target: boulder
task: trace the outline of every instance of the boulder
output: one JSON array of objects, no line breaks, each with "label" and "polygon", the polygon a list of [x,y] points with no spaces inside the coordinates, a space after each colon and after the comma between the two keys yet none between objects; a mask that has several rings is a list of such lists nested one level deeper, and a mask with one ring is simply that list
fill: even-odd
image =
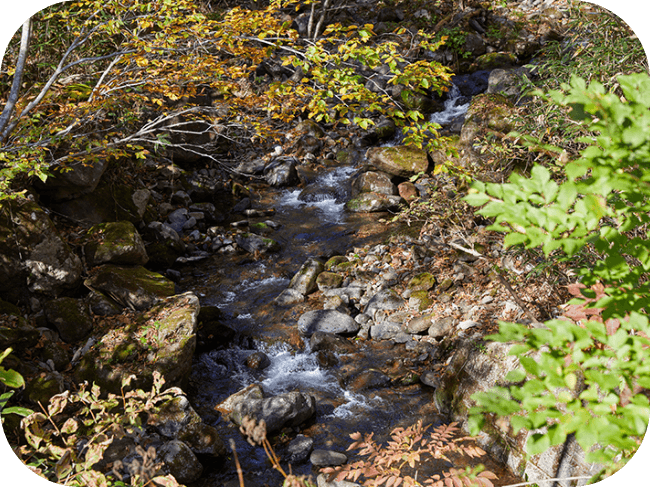
[{"label": "boulder", "polygon": [[379,370],[370,368],[362,371],[350,380],[347,385],[348,389],[353,392],[358,392],[366,390],[380,388],[388,386],[392,379],[386,374]]},{"label": "boulder", "polygon": [[311,293],[317,289],[317,278],[324,270],[324,264],[320,259],[314,258],[308,258],[303,264],[296,274],[292,278],[288,287],[304,295]]},{"label": "boulder", "polygon": [[488,83],[488,87],[486,93],[500,93],[509,98],[516,99],[521,94],[520,81],[526,70],[523,68],[517,68],[515,69],[495,69],[490,72]]},{"label": "boulder", "polygon": [[427,291],[433,288],[436,283],[436,279],[431,273],[425,272],[416,275],[411,279],[407,285],[407,289],[414,291]]},{"label": "boulder", "polygon": [[419,192],[417,188],[413,183],[407,181],[400,183],[397,187],[398,193],[400,197],[404,200],[410,205],[414,201],[418,200],[419,196]]},{"label": "boulder", "polygon": [[343,282],[343,276],[339,274],[331,272],[325,271],[318,275],[316,282],[317,287],[320,291],[324,291],[333,289],[340,288]]},{"label": "boulder", "polygon": [[201,422],[195,422],[184,426],[179,432],[177,438],[185,443],[196,454],[207,455],[213,457],[222,457],[226,455],[227,451],[225,445],[218,432],[214,427]]},{"label": "boulder", "polygon": [[87,234],[89,241],[84,247],[87,266],[92,267],[108,263],[120,265],[144,265],[148,262],[148,258],[143,241],[134,225],[128,221],[121,221],[96,225],[90,228]]},{"label": "boulder", "polygon": [[421,172],[427,172],[430,167],[430,161],[426,151],[409,146],[395,146],[393,147],[377,147],[369,149],[366,153],[366,157],[371,165],[379,170],[394,176],[408,178]]},{"label": "boulder", "polygon": [[148,424],[155,428],[158,433],[168,438],[177,438],[180,432],[189,426],[201,423],[201,418],[191,405],[188,399],[184,395],[179,395],[164,402],[160,405],[151,410]]},{"label": "boulder", "polygon": [[173,295],[175,291],[175,286],[173,282],[159,274],[148,270],[141,266],[131,267],[116,266],[111,264],[105,264],[97,269],[84,283],[87,288],[93,291],[105,293],[124,307],[140,310],[148,309],[159,300]]},{"label": "boulder", "polygon": [[305,295],[294,289],[284,289],[273,301],[279,306],[290,306],[294,304],[300,303],[305,301]]},{"label": "boulder", "polygon": [[6,200],[0,203],[0,292],[7,299],[13,302],[27,299],[27,292],[34,292],[53,297],[75,288],[81,283],[82,263],[78,256],[73,253],[66,243],[62,240],[49,216],[34,202],[24,199]]},{"label": "boulder", "polygon": [[416,334],[422,333],[426,331],[430,328],[432,321],[433,315],[431,313],[414,318],[406,324],[405,328],[409,333]]},{"label": "boulder", "polygon": [[99,339],[95,346],[84,355],[75,372],[76,379],[96,383],[109,392],[120,393],[123,378],[132,374],[136,376],[128,388],[149,390],[153,383],[153,373],[158,370],[168,387],[185,385],[189,377],[196,344],[197,317],[199,312],[199,300],[192,292],[167,298],[124,326],[112,329]]},{"label": "boulder", "polygon": [[397,189],[395,185],[386,173],[373,171],[369,171],[361,174],[352,181],[352,188],[358,193],[371,192],[389,195],[394,195],[398,194]]},{"label": "boulder", "polygon": [[313,438],[298,434],[287,446],[286,450],[288,463],[294,465],[304,462],[309,456],[313,448],[314,441]]},{"label": "boulder", "polygon": [[68,343],[72,343],[81,340],[90,334],[93,328],[93,323],[88,304],[76,299],[69,297],[63,297],[46,302],[44,306],[44,310],[47,321],[57,329],[62,340]]},{"label": "boulder", "polygon": [[360,326],[353,318],[346,314],[335,310],[314,310],[301,315],[298,321],[298,329],[304,335],[309,336],[318,331],[339,334],[353,334],[359,331]]},{"label": "boulder", "polygon": [[482,94],[474,97],[467,112],[458,144],[469,145],[473,144],[476,138],[482,134],[487,129],[504,133],[508,133],[513,128],[514,118],[514,108],[512,103],[504,96],[500,94]]},{"label": "boulder", "polygon": [[280,431],[285,427],[297,427],[315,415],[316,410],[314,396],[296,391],[291,392],[268,398],[248,398],[239,402],[234,407],[229,419],[237,425],[241,425],[244,417],[249,416],[259,421],[264,420],[266,424],[267,434],[270,436]]},{"label": "boulder", "polygon": [[264,177],[267,183],[272,186],[279,187],[292,185],[298,181],[298,176],[296,168],[297,162],[295,158],[291,157],[281,157],[276,159],[264,168]]},{"label": "boulder", "polygon": [[361,194],[347,202],[345,206],[347,210],[356,213],[379,212],[386,211],[398,207],[402,200],[400,196],[390,195],[372,192],[361,193]]},{"label": "boulder", "polygon": [[497,69],[498,68],[505,68],[514,66],[517,62],[517,58],[515,54],[508,52],[490,52],[477,57],[471,67],[472,71]]}]

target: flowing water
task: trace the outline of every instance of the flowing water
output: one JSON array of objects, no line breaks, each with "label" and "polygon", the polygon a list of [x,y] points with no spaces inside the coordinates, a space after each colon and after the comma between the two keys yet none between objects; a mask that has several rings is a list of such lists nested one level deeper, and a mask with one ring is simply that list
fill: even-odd
[{"label": "flowing water", "polygon": [[[300,197],[302,188],[285,190],[261,187],[253,199],[254,208],[274,208],[275,212],[271,219],[282,226],[269,236],[283,245],[281,251],[257,260],[248,255],[219,255],[194,266],[180,285],[200,296],[202,306],[218,306],[223,313],[223,323],[237,331],[238,337],[234,345],[201,354],[196,358],[191,379],[190,398],[201,416],[217,428],[228,445],[228,438],[234,439],[248,486],[257,485],[281,486],[281,476],[271,469],[262,448],[248,445],[241,434],[213,408],[230,395],[253,383],[260,384],[267,397],[294,390],[314,395],[317,406],[317,416],[301,428],[301,433],[314,438],[314,448],[329,449],[344,452],[351,441],[348,436],[355,431],[374,432],[378,438],[386,438],[393,428],[412,424],[419,420],[435,424],[443,420],[433,404],[431,389],[421,383],[353,391],[346,387],[350,378],[360,371],[376,368],[398,372],[406,367],[426,366],[419,351],[406,351],[404,345],[396,345],[391,342],[361,342],[354,353],[338,354],[335,364],[323,368],[318,357],[300,337],[295,327],[299,315],[319,305],[307,302],[288,308],[276,307],[272,301],[288,285],[291,278],[307,258],[345,254],[354,247],[381,242],[385,237],[386,226],[378,222],[378,216],[345,213],[344,203],[349,195],[349,178],[357,171],[355,167],[320,168],[309,185],[329,189],[305,200]],[[236,485],[237,472],[231,459],[223,464],[207,465],[208,474],[200,483],[207,486],[220,486],[229,481]],[[261,371],[245,367],[246,357],[260,350],[270,358],[271,364]],[[437,117],[435,121],[444,124],[468,108],[455,105],[457,93],[452,93],[444,119]],[[294,473],[314,474],[308,461],[292,467]],[[276,447],[282,455],[284,434]],[[440,472],[441,465],[432,465],[431,474]]]}]

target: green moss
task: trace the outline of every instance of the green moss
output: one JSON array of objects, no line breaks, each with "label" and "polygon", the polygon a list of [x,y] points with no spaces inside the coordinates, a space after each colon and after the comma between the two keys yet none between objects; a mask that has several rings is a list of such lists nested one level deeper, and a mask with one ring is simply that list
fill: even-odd
[{"label": "green moss", "polygon": [[332,269],[340,264],[344,263],[348,261],[347,257],[343,256],[332,256],[325,264],[325,269],[329,271],[333,270]]}]

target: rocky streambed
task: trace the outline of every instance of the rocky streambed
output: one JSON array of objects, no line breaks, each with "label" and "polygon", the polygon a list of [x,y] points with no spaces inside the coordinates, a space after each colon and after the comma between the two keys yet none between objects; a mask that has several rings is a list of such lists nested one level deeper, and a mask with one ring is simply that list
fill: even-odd
[{"label": "rocky streambed", "polygon": [[[168,386],[180,386],[184,393],[162,405],[151,417],[139,438],[112,444],[104,457],[128,464],[139,458],[134,446],[154,446],[165,467],[181,483],[204,486],[239,485],[227,439],[234,439],[248,485],[279,485],[281,476],[272,470],[262,449],[248,444],[235,426],[248,414],[267,421],[270,436],[283,464],[290,463],[294,473],[317,474],[319,468],[353,459],[346,452],[352,432],[373,433],[384,441],[393,428],[421,421],[434,424],[465,419],[470,395],[497,382],[516,364],[507,358],[507,350],[482,341],[499,320],[527,320],[530,314],[490,271],[494,263],[520,274],[534,266],[503,250],[500,241],[484,230],[485,221],[468,214],[450,215],[445,201],[461,197],[465,187],[459,181],[433,172],[447,157],[443,151],[431,154],[403,147],[390,121],[378,120],[374,129],[366,132],[325,128],[307,120],[289,130],[284,146],[262,154],[252,150],[227,172],[213,164],[204,167],[180,153],[143,163],[130,175],[120,174],[109,161],[72,167],[31,192],[34,196],[11,203],[0,222],[1,351],[10,346],[17,352],[2,364],[26,376],[29,386],[16,397],[34,407],[86,380],[117,394],[125,377],[136,374],[131,387],[150,388],[156,371],[162,374]],[[512,127],[521,69],[512,65],[516,58],[499,37],[488,47],[479,30],[489,17],[473,16],[476,33],[467,36],[474,64],[454,79],[455,87],[431,116],[459,149],[459,163],[483,179],[497,179],[508,171],[485,155],[486,134],[506,134]],[[572,444],[527,462],[523,447],[528,431],[515,436],[495,425],[478,441],[490,453],[479,459],[426,463],[420,478],[453,468],[484,462],[506,485],[525,475],[532,479],[590,470]],[[399,207],[428,200],[435,211],[450,217],[448,222],[389,224]],[[529,283],[526,293],[547,305],[532,311],[539,320],[552,315],[560,301],[548,283]],[[523,59],[532,55],[543,38],[532,34],[510,47]],[[18,436],[18,424],[6,421],[5,431]],[[559,22],[554,8],[547,10],[549,26]]]}]

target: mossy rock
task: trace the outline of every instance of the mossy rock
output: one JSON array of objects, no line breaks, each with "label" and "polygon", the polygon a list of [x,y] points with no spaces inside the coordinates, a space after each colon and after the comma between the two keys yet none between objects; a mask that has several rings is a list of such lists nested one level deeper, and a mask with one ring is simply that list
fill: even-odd
[{"label": "mossy rock", "polygon": [[64,342],[72,343],[81,340],[90,334],[93,328],[92,317],[90,313],[89,306],[81,300],[69,297],[63,297],[46,302],[44,308],[46,318],[49,323],[55,327]]},{"label": "mossy rock", "polygon": [[339,256],[334,256],[327,260],[324,266],[326,270],[331,271],[332,269],[340,264],[348,262],[348,258],[345,256],[337,255]]},{"label": "mossy rock", "polygon": [[374,192],[366,192],[360,194],[356,197],[348,201],[345,206],[349,212],[359,213],[382,212],[397,208],[403,200],[400,196],[383,194]]},{"label": "mossy rock", "polygon": [[92,267],[103,264],[110,263],[118,265],[146,265],[148,258],[144,244],[133,223],[127,221],[102,223],[94,226],[87,231],[88,242],[84,248],[87,264]]},{"label": "mossy rock", "polygon": [[27,382],[23,396],[25,398],[31,403],[37,405],[39,402],[44,405],[49,403],[50,398],[63,392],[63,385],[57,376],[50,374],[43,377],[37,377]]},{"label": "mossy rock", "polygon": [[159,300],[173,295],[175,291],[174,283],[157,273],[148,270],[141,266],[131,267],[123,267],[110,264],[106,264],[98,268],[95,273],[84,282],[89,289],[105,293],[109,295],[123,306],[138,310],[148,309]]},{"label": "mossy rock", "polygon": [[418,274],[411,279],[408,284],[407,288],[413,291],[427,291],[431,289],[435,286],[436,282],[435,277],[430,273],[426,272]]},{"label": "mossy rock", "polygon": [[137,377],[131,383],[128,389],[150,389],[153,383],[153,372],[157,371],[161,373],[167,387],[185,385],[191,371],[192,358],[196,347],[196,333],[199,309],[198,299],[192,292],[167,298],[139,316],[128,325],[114,328],[101,337],[95,345],[86,353],[75,371],[76,379],[96,383],[104,390],[114,393],[120,393],[123,379],[133,374]]},{"label": "mossy rock", "polygon": [[332,272],[325,271],[319,274],[316,280],[317,288],[322,291],[332,289],[340,288],[343,282],[343,277],[339,274]]},{"label": "mossy rock", "polygon": [[422,311],[428,308],[433,304],[433,299],[429,296],[429,292],[424,290],[416,291],[411,294],[409,300],[411,303],[411,300],[418,302],[418,311]]},{"label": "mossy rock", "polygon": [[476,58],[471,68],[472,71],[489,70],[500,68],[506,68],[514,66],[517,61],[516,54],[504,52],[493,52],[484,54]]},{"label": "mossy rock", "polygon": [[429,171],[430,162],[429,158],[424,150],[409,146],[395,146],[393,147],[377,147],[369,149],[366,153],[366,157],[369,163],[379,170],[398,177],[407,178],[420,173]]}]

